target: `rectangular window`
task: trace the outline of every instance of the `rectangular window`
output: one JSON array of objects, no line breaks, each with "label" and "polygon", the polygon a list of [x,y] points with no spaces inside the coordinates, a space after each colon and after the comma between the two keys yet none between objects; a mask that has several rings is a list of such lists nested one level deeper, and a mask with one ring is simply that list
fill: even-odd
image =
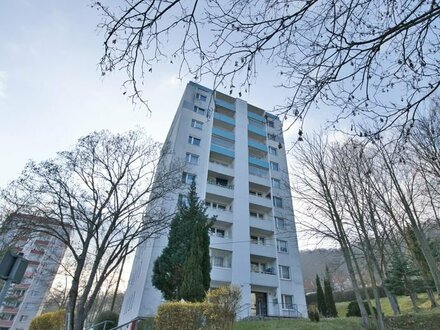
[{"label": "rectangular window", "polygon": [[271,170],[275,171],[279,171],[279,164],[275,162],[270,162],[270,164]]},{"label": "rectangular window", "polygon": [[201,139],[191,136],[189,136],[188,143],[193,145],[200,146]]},{"label": "rectangular window", "polygon": [[20,322],[27,321],[28,319],[28,315],[22,315],[20,318]]},{"label": "rectangular window", "polygon": [[194,165],[198,165],[199,157],[198,155],[190,153],[186,153],[186,162]]},{"label": "rectangular window", "polygon": [[191,127],[198,129],[200,129],[200,131],[203,127],[203,122],[193,119],[192,118]]},{"label": "rectangular window", "polygon": [[277,240],[277,250],[278,252],[282,252],[287,253],[288,251],[287,245],[287,241],[281,240]]},{"label": "rectangular window", "polygon": [[182,177],[182,182],[187,184],[191,184],[196,179],[196,175],[194,174],[189,173],[185,172],[183,172]]},{"label": "rectangular window", "polygon": [[205,201],[205,205],[208,207],[210,207],[216,209],[222,210],[226,210],[226,205],[220,204],[215,202]]},{"label": "rectangular window", "polygon": [[274,128],[274,121],[270,120],[268,120],[267,123],[268,126],[272,128]]},{"label": "rectangular window", "polygon": [[254,244],[265,245],[265,237],[261,236],[259,236],[251,235],[250,238],[251,243]]},{"label": "rectangular window", "polygon": [[282,308],[285,309],[293,309],[293,296],[291,295],[282,295]]},{"label": "rectangular window", "polygon": [[271,179],[272,183],[272,187],[275,188],[281,188],[281,181],[278,179],[271,178],[273,179]]},{"label": "rectangular window", "polygon": [[275,217],[276,228],[280,229],[284,229],[286,224],[285,223],[285,219],[280,217]]},{"label": "rectangular window", "polygon": [[283,207],[282,198],[278,197],[275,197],[274,195],[273,200],[273,204],[275,207],[279,207],[281,208]]},{"label": "rectangular window", "polygon": [[249,190],[249,194],[255,196],[262,197],[263,195],[262,193],[257,191]]},{"label": "rectangular window", "polygon": [[186,196],[187,195],[179,194],[178,199],[178,204],[181,205],[187,205],[188,203],[188,197]]},{"label": "rectangular window", "polygon": [[277,148],[270,146],[269,147],[269,154],[276,156],[277,154]]},{"label": "rectangular window", "polygon": [[225,236],[225,230],[223,229],[212,227],[210,229],[210,234],[213,236],[221,237],[224,238]]},{"label": "rectangular window", "polygon": [[283,279],[290,280],[290,268],[289,266],[279,265],[279,269],[280,279]]},{"label": "rectangular window", "polygon": [[198,93],[196,95],[196,99],[200,101],[204,101],[203,102],[207,100],[207,97],[205,95]]},{"label": "rectangular window", "polygon": [[205,109],[202,108],[197,106],[194,106],[194,112],[199,114],[204,115],[205,113]]},{"label": "rectangular window", "polygon": [[274,134],[272,134],[268,133],[267,136],[269,140],[273,141],[277,141],[277,136]]},{"label": "rectangular window", "polygon": [[213,259],[213,266],[218,267],[224,267],[224,257],[220,256],[214,256]]},{"label": "rectangular window", "polygon": [[256,212],[251,211],[249,212],[251,217],[254,217],[260,219],[264,219],[264,214]]}]

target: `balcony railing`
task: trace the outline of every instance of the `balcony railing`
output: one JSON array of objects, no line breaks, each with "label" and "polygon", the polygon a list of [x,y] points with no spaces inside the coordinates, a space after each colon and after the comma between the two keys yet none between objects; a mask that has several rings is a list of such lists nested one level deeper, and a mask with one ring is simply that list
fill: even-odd
[{"label": "balcony railing", "polygon": [[209,184],[225,188],[233,190],[234,189],[234,185],[229,184],[225,185],[217,182],[216,181],[215,179],[208,179],[207,182]]}]

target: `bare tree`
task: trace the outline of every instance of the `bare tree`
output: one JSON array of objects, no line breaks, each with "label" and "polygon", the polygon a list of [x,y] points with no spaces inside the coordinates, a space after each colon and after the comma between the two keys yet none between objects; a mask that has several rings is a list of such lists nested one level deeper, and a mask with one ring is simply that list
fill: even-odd
[{"label": "bare tree", "polygon": [[131,131],[123,135],[102,131],[93,133],[80,139],[72,150],[59,152],[55,158],[39,163],[31,162],[27,164],[20,177],[9,185],[2,193],[2,198],[15,207],[17,211],[43,216],[54,220],[43,223],[34,224],[33,229],[51,235],[65,244],[74,261],[67,301],[67,329],[82,330],[85,321],[103,284],[118,267],[124,258],[134,251],[136,247],[146,239],[159,234],[168,224],[169,215],[161,206],[161,202],[178,184],[179,167],[170,162],[166,148],[161,150],[162,146],[145,137],[141,131]]},{"label": "bare tree", "polygon": [[438,41],[440,9],[438,1],[378,0],[337,0],[333,1],[317,0],[288,1],[264,0],[205,1],[173,0],[130,0],[115,2],[102,0],[93,4],[104,16],[99,26],[104,30],[104,53],[101,62],[102,74],[125,68],[128,78],[124,85],[130,90],[130,95],[144,101],[140,83],[159,61],[168,61],[176,64],[180,77],[187,74],[197,80],[207,75],[215,77],[214,88],[222,85],[240,96],[254,83],[261,65],[269,65],[277,71],[279,79],[275,84],[286,89],[291,94],[287,101],[275,111],[280,114],[293,116],[294,121],[302,122],[310,108],[320,104],[336,106],[335,122],[360,118],[376,121],[377,132],[352,132],[363,135],[373,134],[393,126],[409,127],[420,105],[440,87],[438,55],[440,45]]}]

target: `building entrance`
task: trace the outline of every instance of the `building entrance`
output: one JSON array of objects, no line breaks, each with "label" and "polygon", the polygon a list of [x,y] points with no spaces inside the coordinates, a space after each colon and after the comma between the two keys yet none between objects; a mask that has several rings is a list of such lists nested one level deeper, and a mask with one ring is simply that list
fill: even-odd
[{"label": "building entrance", "polygon": [[252,315],[257,316],[267,316],[268,314],[267,297],[267,293],[259,292],[251,292],[251,311]]}]

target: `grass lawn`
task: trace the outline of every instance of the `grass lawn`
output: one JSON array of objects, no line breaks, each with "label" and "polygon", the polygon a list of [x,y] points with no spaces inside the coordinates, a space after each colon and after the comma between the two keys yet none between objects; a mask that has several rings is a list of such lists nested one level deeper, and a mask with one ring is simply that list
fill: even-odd
[{"label": "grass lawn", "polygon": [[259,329],[263,330],[280,329],[311,330],[362,330],[360,323],[360,318],[355,317],[347,318],[343,317],[335,319],[322,320],[318,322],[312,322],[308,320],[297,319],[289,320],[279,320],[257,321],[243,321],[237,322],[234,326],[234,330],[250,330]]},{"label": "grass lawn", "polygon": [[[409,296],[399,296],[397,297],[402,314],[405,314],[413,312],[412,305]],[[418,298],[417,302],[420,309],[425,310],[430,310],[431,305],[426,293],[418,294]],[[381,298],[381,305],[385,316],[392,316],[393,314],[391,307],[387,298]],[[336,304],[337,309],[338,313],[338,316],[345,316],[349,302],[341,302]],[[373,304],[374,306],[374,301]],[[439,328],[440,330],[440,325]]]}]

